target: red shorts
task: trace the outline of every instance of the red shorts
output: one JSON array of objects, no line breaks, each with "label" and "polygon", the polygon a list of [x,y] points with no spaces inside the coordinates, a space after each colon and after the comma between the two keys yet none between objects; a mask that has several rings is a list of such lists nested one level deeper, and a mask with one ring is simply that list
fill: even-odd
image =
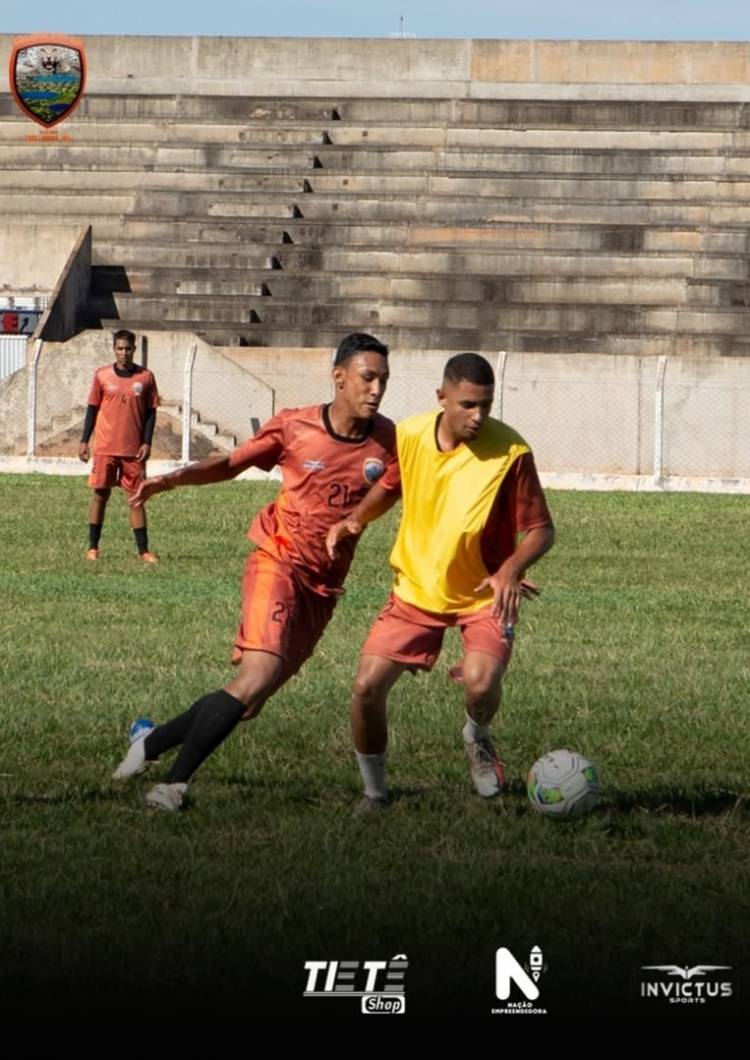
[{"label": "red shorts", "polygon": [[128,493],[134,493],[145,476],[145,463],[133,458],[94,454],[92,466],[87,485],[94,489],[104,489],[119,485]]},{"label": "red shorts", "polygon": [[490,615],[491,605],[474,612],[461,614],[457,613],[439,614],[426,611],[406,603],[391,593],[388,601],[373,624],[362,648],[362,654],[382,657],[417,669],[430,670],[439,656],[445,631],[448,627],[458,627],[462,637],[464,652],[480,651],[498,658],[507,666],[512,652],[512,640],[506,638],[499,621]]},{"label": "red shorts", "polygon": [[242,620],[234,643],[232,661],[239,664],[244,650],[260,650],[279,656],[285,663],[280,678],[282,682],[297,672],[312,653],[330,620],[337,601],[336,596],[323,596],[311,590],[297,578],[291,565],[281,563],[261,550],[256,550],[248,556],[243,577]]}]

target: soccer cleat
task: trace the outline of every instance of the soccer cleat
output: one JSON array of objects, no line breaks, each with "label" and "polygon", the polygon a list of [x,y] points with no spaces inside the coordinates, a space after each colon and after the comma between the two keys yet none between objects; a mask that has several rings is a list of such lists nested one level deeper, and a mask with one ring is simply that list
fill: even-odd
[{"label": "soccer cleat", "polygon": [[158,559],[154,552],[147,551],[138,554],[138,558],[145,563],[150,564],[154,564],[158,563]]},{"label": "soccer cleat", "polygon": [[89,561],[97,561],[100,556],[100,549],[91,547],[87,550],[85,558]]},{"label": "soccer cleat", "polygon": [[488,736],[474,742],[464,742],[465,751],[469,761],[471,778],[478,794],[484,798],[491,798],[499,794],[505,782],[504,769]]},{"label": "soccer cleat", "polygon": [[182,808],[184,795],[188,785],[184,783],[160,783],[149,790],[144,797],[147,807],[172,812],[177,812]]},{"label": "soccer cleat", "polygon": [[145,739],[151,729],[142,736],[132,742],[125,756],[113,774],[111,779],[118,780],[127,779],[146,771],[151,763],[145,759]]},{"label": "soccer cleat", "polygon": [[379,813],[388,809],[390,804],[388,799],[378,798],[372,798],[364,794],[355,807],[353,812],[355,816],[365,816]]}]

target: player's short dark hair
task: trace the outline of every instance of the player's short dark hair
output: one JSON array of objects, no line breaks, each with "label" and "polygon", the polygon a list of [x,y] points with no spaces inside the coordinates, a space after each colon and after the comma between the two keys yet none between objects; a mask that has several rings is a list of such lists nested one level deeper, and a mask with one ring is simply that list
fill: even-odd
[{"label": "player's short dark hair", "polygon": [[120,339],[126,339],[131,346],[136,347],[136,334],[127,329],[120,329],[113,333],[113,346]]},{"label": "player's short dark hair", "polygon": [[495,381],[493,369],[487,360],[479,354],[468,352],[455,355],[448,360],[444,369],[444,380],[456,383],[466,381],[478,385],[494,385]]},{"label": "player's short dark hair", "polygon": [[344,364],[354,356],[362,352],[375,352],[387,358],[389,354],[389,348],[371,335],[364,333],[352,333],[341,340],[334,356],[333,366],[336,367]]}]

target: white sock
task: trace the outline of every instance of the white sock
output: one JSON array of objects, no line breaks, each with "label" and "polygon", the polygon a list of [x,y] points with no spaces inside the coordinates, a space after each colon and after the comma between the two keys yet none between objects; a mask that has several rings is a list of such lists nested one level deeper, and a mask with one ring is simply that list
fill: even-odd
[{"label": "white sock", "polygon": [[463,730],[463,738],[465,743],[474,743],[489,736],[489,726],[478,723],[466,713],[466,721]]},{"label": "white sock", "polygon": [[357,762],[364,785],[364,793],[368,798],[373,799],[387,800],[387,790],[385,780],[385,773],[386,757],[385,753],[375,754],[365,754],[355,751]]}]

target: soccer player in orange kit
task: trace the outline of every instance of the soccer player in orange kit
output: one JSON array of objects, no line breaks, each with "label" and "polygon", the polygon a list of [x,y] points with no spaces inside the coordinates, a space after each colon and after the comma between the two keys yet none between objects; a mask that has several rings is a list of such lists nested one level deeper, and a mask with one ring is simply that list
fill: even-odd
[{"label": "soccer player in orange kit", "polygon": [[[92,562],[100,559],[99,543],[106,509],[112,486],[118,485],[132,497],[145,477],[145,464],[150,452],[159,397],[154,374],[134,362],[135,334],[122,328],[112,337],[116,363],[99,368],[95,373],[88,397],[88,403],[78,457],[85,463],[90,459],[89,439],[96,428],[93,465],[87,482],[94,492],[89,507],[89,548],[85,557]],[[130,506],[130,521],[140,559],[147,563],[157,563],[156,556],[149,551],[146,516],[142,504]]]},{"label": "soccer player in orange kit", "polygon": [[368,334],[355,333],[342,340],[333,359],[334,401],[330,404],[283,410],[269,420],[258,433],[231,452],[144,482],[130,502],[136,505],[161,492],[180,486],[207,484],[231,479],[250,466],[268,470],[279,464],[284,484],[276,499],[256,516],[247,535],[257,546],[247,559],[243,582],[242,616],[232,655],[239,668],[237,674],[223,689],[198,699],[187,711],[134,741],[113,778],[124,779],[141,771],[145,764],[180,744],[180,750],[164,781],[147,792],[146,803],[154,808],[180,810],[189,779],[209,754],[230,734],[240,720],[256,717],[269,697],[294,675],[311,654],[330,619],[355,550],[356,536],[348,538],[334,560],[330,560],[324,543],[328,529],[355,508],[395,456],[395,426],[377,413],[388,380],[388,348]]}]

